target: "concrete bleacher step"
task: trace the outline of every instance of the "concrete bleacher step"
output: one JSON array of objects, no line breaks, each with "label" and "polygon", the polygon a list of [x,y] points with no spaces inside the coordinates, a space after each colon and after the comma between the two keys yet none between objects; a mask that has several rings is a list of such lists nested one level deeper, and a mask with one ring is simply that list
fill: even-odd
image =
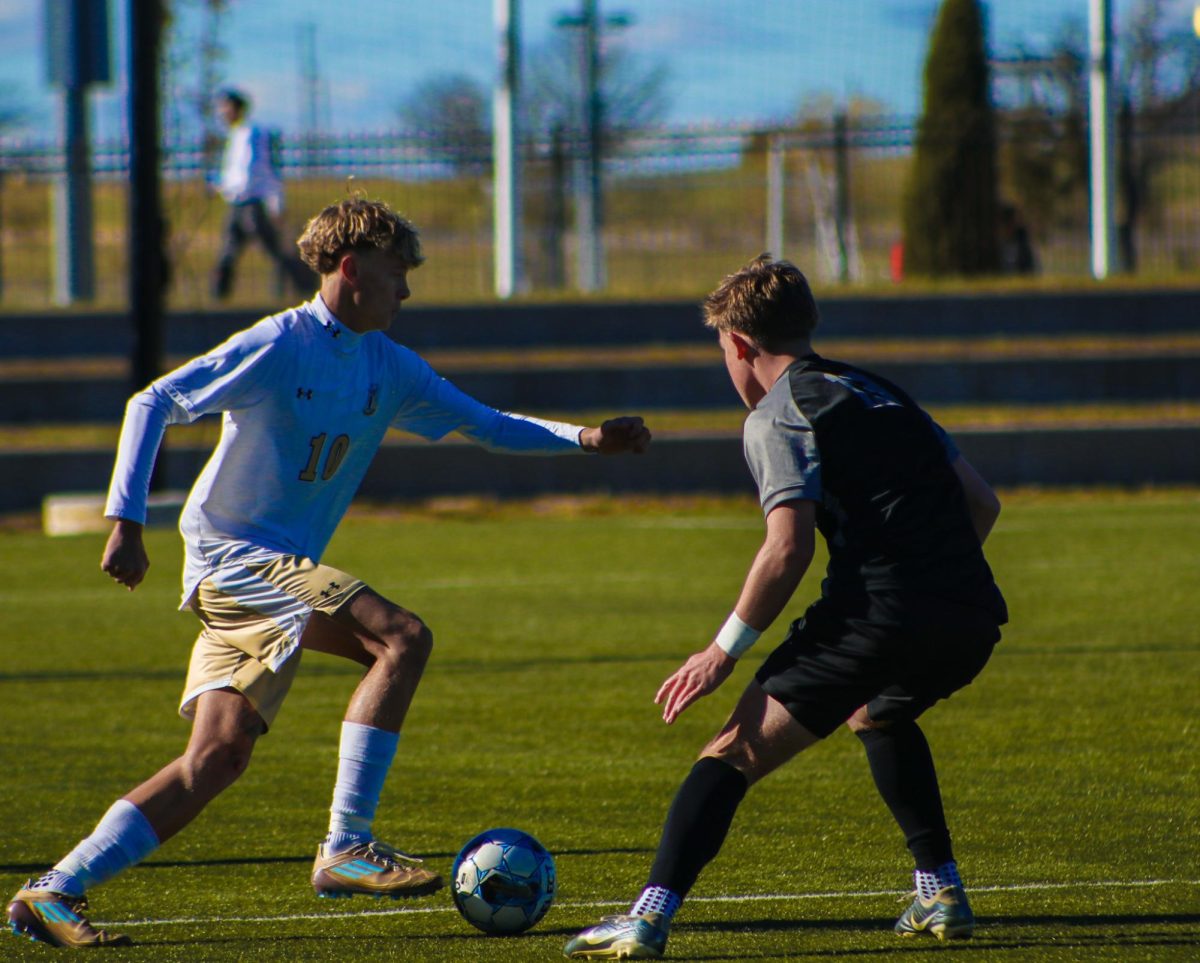
[{"label": "concrete bleacher step", "polygon": [[[734,430],[659,437],[646,455],[635,458],[500,456],[463,441],[389,443],[381,448],[358,491],[361,497],[379,500],[419,500],[438,495],[490,495],[500,497],[525,497],[544,494],[633,493],[651,494],[752,492],[753,484],[743,458],[740,434]],[[1200,422],[1141,426],[1004,428],[958,431],[953,435],[966,456],[995,486],[1194,484],[1200,477]],[[34,509],[47,492],[93,491],[92,501],[76,509],[80,518],[97,518],[112,468],[113,452],[109,448],[70,451],[0,452],[0,475],[8,482],[0,488],[0,513]],[[171,490],[189,488],[211,452],[208,446],[173,447],[163,461],[164,484]],[[178,515],[178,504],[165,509]]]},{"label": "concrete bleacher step", "polygon": [[[53,493],[44,496],[41,504],[42,528],[46,534],[55,536],[91,533],[107,533],[114,523],[104,517],[105,495],[94,491]],[[176,527],[186,496],[186,491],[154,493],[148,497],[146,528]]]},{"label": "concrete bleacher step", "polygon": [[[898,381],[924,404],[1044,404],[1200,400],[1200,291],[1081,292],[824,299],[817,348]],[[470,393],[497,407],[533,411],[645,411],[738,405],[712,338],[693,303],[593,303],[404,309],[392,333]],[[750,487],[736,431],[661,436],[642,459],[498,458],[465,444],[387,444],[363,484],[362,495],[380,499],[483,493],[512,496],[557,492],[744,491]],[[131,387],[126,360],[133,343],[130,317],[113,314],[0,318],[0,425],[118,423]],[[984,427],[954,432],[967,455],[996,485],[1194,483],[1200,475],[1200,423],[1184,419],[1169,423]],[[0,512],[29,510],[47,493],[105,490],[112,467],[112,447],[0,452]],[[171,316],[165,329],[167,354],[180,359],[204,351],[266,312],[234,311]],[[189,488],[211,448],[179,446],[166,453],[164,475],[171,488]],[[97,524],[99,494],[81,503],[54,502],[49,506],[64,526]]]},{"label": "concrete bleacher step", "polygon": [[[979,293],[841,295],[834,289],[818,289],[822,338],[904,339],[1101,335],[1141,335],[1196,331],[1200,317],[1200,289],[1128,289],[1083,285],[1076,290],[983,292]],[[692,300],[627,302],[591,300],[575,303],[533,303],[513,302],[458,306],[425,306],[406,304],[391,333],[420,352],[431,348],[563,345],[597,346],[642,343],[712,343],[712,333],[702,325],[699,298]],[[64,314],[7,314],[0,317],[0,343],[5,344],[4,357],[53,357],[66,354],[130,356],[134,340],[134,324],[128,312],[100,311]],[[189,356],[205,351],[233,333],[281,307],[268,305],[258,308],[177,312],[169,315],[163,328],[167,354]]]},{"label": "concrete bleacher step", "polygon": [[[924,404],[1039,404],[1200,399],[1200,334],[1149,337],[1132,344],[1129,339],[1036,338],[977,344],[968,339],[942,340],[931,346],[902,348],[893,343],[817,342],[818,351],[862,366],[896,382]],[[470,395],[505,410],[702,408],[738,402],[717,351],[711,346],[629,345],[619,349],[502,351],[431,351],[427,356],[438,370]],[[126,363],[119,358],[63,358],[56,366],[14,360],[0,361],[0,424],[119,421],[132,388]]]}]

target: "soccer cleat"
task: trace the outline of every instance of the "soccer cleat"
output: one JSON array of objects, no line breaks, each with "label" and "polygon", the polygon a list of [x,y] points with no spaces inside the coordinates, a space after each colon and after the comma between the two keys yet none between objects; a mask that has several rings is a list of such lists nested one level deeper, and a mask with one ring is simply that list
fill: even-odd
[{"label": "soccer cleat", "polygon": [[397,899],[424,896],[441,889],[444,884],[441,876],[423,867],[421,860],[404,854],[378,841],[370,841],[333,855],[325,855],[325,844],[319,846],[312,874],[312,883],[318,896],[324,898],[340,898],[360,894]]},{"label": "soccer cleat", "polygon": [[33,880],[29,880],[14,896],[7,907],[7,917],[12,933],[18,936],[24,935],[34,942],[41,942],[58,948],[89,948],[128,946],[133,943],[127,936],[110,934],[103,930],[98,930],[81,914],[87,907],[87,898],[70,896],[47,889],[32,889]]},{"label": "soccer cleat", "polygon": [[895,931],[899,936],[909,937],[928,932],[939,940],[968,939],[974,934],[975,920],[964,891],[960,886],[950,886],[940,890],[931,901],[926,902],[915,892],[911,894],[912,901],[894,926]]},{"label": "soccer cleat", "polygon": [[637,959],[660,958],[663,954],[669,933],[668,927],[661,913],[649,913],[643,916],[619,915],[603,917],[600,923],[581,932],[567,943],[564,949],[564,957],[579,959]]}]

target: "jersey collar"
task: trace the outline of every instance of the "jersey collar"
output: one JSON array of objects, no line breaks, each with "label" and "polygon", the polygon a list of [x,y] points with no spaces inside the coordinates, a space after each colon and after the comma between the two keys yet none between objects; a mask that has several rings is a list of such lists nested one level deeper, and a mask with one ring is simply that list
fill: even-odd
[{"label": "jersey collar", "polygon": [[309,304],[318,323],[324,331],[325,338],[331,349],[340,354],[348,354],[357,350],[364,335],[353,331],[336,318],[318,293]]}]

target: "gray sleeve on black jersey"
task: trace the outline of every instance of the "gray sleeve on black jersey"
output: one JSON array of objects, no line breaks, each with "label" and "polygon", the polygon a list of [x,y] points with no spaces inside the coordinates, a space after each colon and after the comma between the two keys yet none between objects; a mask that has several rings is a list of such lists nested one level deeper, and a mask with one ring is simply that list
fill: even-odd
[{"label": "gray sleeve on black jersey", "polygon": [[795,499],[820,501],[822,492],[819,454],[812,426],[795,405],[789,394],[771,392],[746,420],[743,437],[745,457],[757,484],[764,516],[781,503]]}]

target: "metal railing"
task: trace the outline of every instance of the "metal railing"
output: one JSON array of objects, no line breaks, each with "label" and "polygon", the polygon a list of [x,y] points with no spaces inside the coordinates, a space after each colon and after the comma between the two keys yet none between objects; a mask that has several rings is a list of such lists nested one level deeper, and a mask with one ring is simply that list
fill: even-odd
[{"label": "metal railing", "polygon": [[[739,126],[699,127],[620,132],[610,138],[603,166],[603,242],[608,293],[623,296],[696,296],[732,268],[765,248],[799,263],[821,282],[871,284],[898,281],[902,202],[916,133],[912,121],[870,117],[772,129]],[[428,302],[492,296],[491,159],[489,144],[458,146],[427,136],[394,132],[335,137],[279,138],[276,153],[287,196],[280,229],[294,238],[308,215],[354,188],[389,201],[418,224],[429,259],[415,280],[417,294]],[[1089,274],[1086,170],[1073,167],[1070,125],[1000,116],[999,122],[1000,198],[1020,212],[1041,273],[1066,277]],[[1140,179],[1121,186],[1136,201],[1123,239],[1140,273],[1171,277],[1200,273],[1200,118],[1192,116],[1169,125],[1131,123],[1123,147]],[[62,171],[62,152],[55,144],[0,141],[0,310],[52,305],[53,183]],[[569,131],[522,144],[523,256],[530,291],[569,292],[575,287],[575,201],[582,179],[588,139]],[[168,301],[175,308],[213,304],[207,280],[219,252],[224,204],[205,189],[207,148],[197,142],[163,145],[163,185],[171,274]],[[125,304],[128,150],[120,143],[98,143],[92,151],[97,303]],[[231,300],[259,306],[281,297],[278,271],[259,251],[246,252]],[[1052,184],[1036,181],[1041,168],[1060,180]]]}]

